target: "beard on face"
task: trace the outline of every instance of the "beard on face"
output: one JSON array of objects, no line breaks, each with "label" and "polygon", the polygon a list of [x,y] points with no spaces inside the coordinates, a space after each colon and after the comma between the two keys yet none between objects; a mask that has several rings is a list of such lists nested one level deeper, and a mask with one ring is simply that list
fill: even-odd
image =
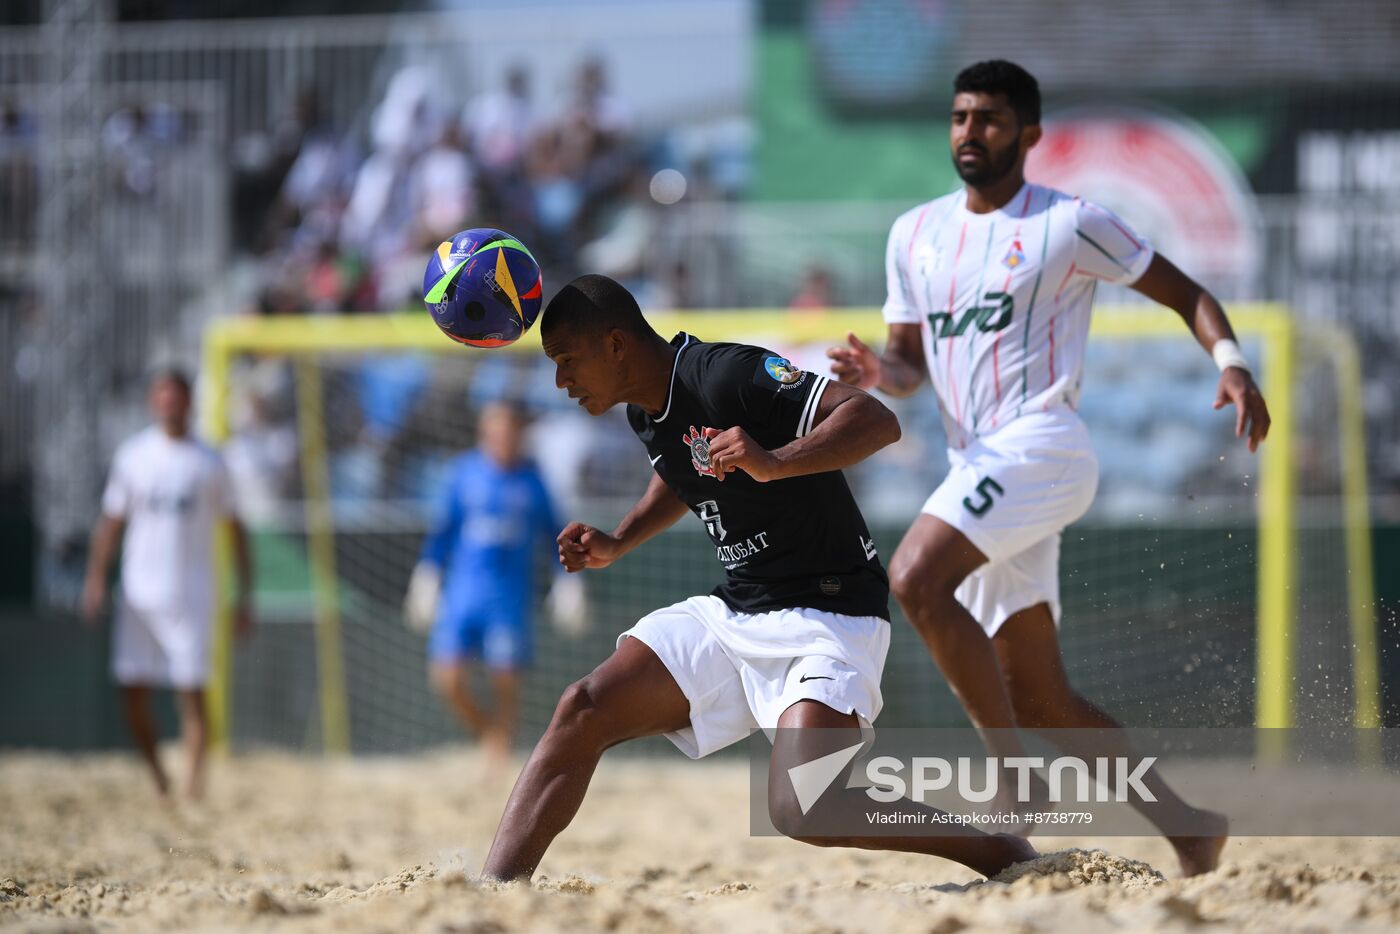
[{"label": "beard on face", "polygon": [[983,164],[972,167],[964,167],[958,160],[958,152],[953,152],[953,161],[956,172],[964,182],[975,187],[983,187],[994,184],[1007,176],[1014,168],[1020,153],[1020,140],[1008,147],[999,155],[983,147],[977,147],[985,157]]}]

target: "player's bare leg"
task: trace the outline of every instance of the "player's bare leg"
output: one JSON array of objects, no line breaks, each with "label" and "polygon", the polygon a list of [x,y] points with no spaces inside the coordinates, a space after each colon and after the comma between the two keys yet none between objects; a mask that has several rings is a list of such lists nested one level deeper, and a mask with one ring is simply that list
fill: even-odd
[{"label": "player's bare leg", "polygon": [[[614,655],[588,676],[565,691],[550,725],[522,772],[511,795],[483,871],[483,877],[502,880],[526,879],[533,873],[548,846],[575,816],[603,750],[626,740],[681,729],[689,724],[689,704],[664,665],[647,646],[635,639],[627,639]],[[991,875],[1016,862],[1035,857],[1034,849],[1017,837],[988,835],[972,829],[963,829],[951,836],[908,838],[811,838],[808,843],[918,852],[952,859]],[[859,730],[855,718],[809,701],[790,707],[778,724],[783,727],[823,726],[809,740],[831,742],[831,727],[851,729],[858,742]],[[769,797],[777,825],[801,839],[800,809],[792,798],[790,786],[779,783]],[[823,753],[805,746],[780,739],[783,748],[775,751],[775,764],[782,755],[802,763]],[[863,803],[828,792],[826,807],[851,806],[864,809]],[[908,802],[910,809],[930,810]]]},{"label": "player's bare leg", "polygon": [[[1134,756],[1120,724],[1073,689],[1064,670],[1055,624],[1049,606],[1043,603],[1011,615],[992,639],[1021,727],[1039,730],[1091,729],[1112,731],[1094,738],[1092,748],[1076,749],[1075,733],[1050,733],[1046,736],[1068,753],[1089,756]],[[1155,768],[1147,772],[1141,781],[1158,800],[1154,803],[1136,802],[1134,807],[1163,832],[1176,851],[1184,875],[1191,876],[1215,869],[1228,836],[1228,820],[1224,815],[1188,805],[1167,784]],[[1179,831],[1183,827],[1196,828],[1191,835],[1166,834],[1167,829]]]},{"label": "player's bare leg", "polygon": [[157,747],[157,732],[149,704],[150,688],[138,685],[124,685],[120,688],[126,720],[137,749],[151,772],[159,795],[168,796],[169,780],[160,762]]},{"label": "player's bare leg", "polygon": [[943,521],[928,515],[919,515],[899,546],[890,565],[891,591],[934,658],[975,726],[982,729],[1012,729],[1016,725],[1014,709],[1004,685],[998,659],[983,628],[955,598],[957,586],[988,559],[963,535]]},{"label": "player's bare leg", "polygon": [[521,671],[514,669],[495,669],[490,674],[495,703],[489,731],[485,739],[489,752],[502,764],[507,762],[513,741],[518,714],[522,680]]},{"label": "player's bare leg", "polygon": [[[923,641],[975,727],[982,731],[990,754],[1002,759],[1025,755],[1015,734],[1016,716],[992,642],[978,622],[954,596],[959,584],[988,559],[960,532],[934,516],[919,515],[897,549],[890,566],[891,591]],[[1000,803],[1005,809],[1037,810],[1049,796],[1041,779],[1033,776],[1031,802],[1014,802],[1015,772],[1008,772],[1000,787],[1007,790]],[[1029,835],[1035,824],[1022,824],[1022,832]]]},{"label": "player's bare leg", "polygon": [[560,698],[551,723],[531,755],[514,786],[484,866],[482,877],[505,881],[530,878],[551,842],[573,820],[604,750],[625,740],[682,729],[690,724],[690,705],[673,678],[651,648],[631,637],[589,675],[568,687]]},{"label": "player's bare leg", "polygon": [[476,703],[471,692],[466,665],[460,661],[434,662],[430,665],[429,674],[430,682],[435,692],[442,697],[464,728],[474,737],[480,739],[485,736],[489,724],[486,715]]},{"label": "player's bare leg", "polygon": [[[884,836],[838,836],[809,834],[806,828],[815,822],[818,826],[844,813],[856,815],[858,821],[870,808],[870,800],[862,789],[845,787],[855,763],[833,781],[807,814],[803,814],[787,770],[862,741],[859,723],[855,715],[841,713],[819,702],[805,699],[790,706],[779,719],[768,785],[770,815],[776,828],[796,840],[818,846],[836,846],[918,853],[953,860],[991,877],[1015,863],[1033,859],[1039,854],[1024,838],[1008,834],[990,835],[970,827],[949,825],[946,834],[902,837]],[[939,814],[937,809],[904,800],[884,806],[886,814],[897,808],[901,814]]]},{"label": "player's bare leg", "polygon": [[176,691],[181,729],[182,745],[185,756],[187,777],[185,791],[188,798],[195,800],[202,798],[204,789],[204,770],[207,747],[207,717],[202,688]]}]

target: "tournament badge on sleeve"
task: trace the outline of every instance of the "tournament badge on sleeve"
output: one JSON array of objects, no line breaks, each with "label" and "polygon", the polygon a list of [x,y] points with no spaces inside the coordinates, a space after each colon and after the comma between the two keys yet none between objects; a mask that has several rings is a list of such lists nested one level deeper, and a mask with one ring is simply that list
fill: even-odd
[{"label": "tournament badge on sleeve", "polygon": [[785,358],[770,355],[764,362],[764,368],[768,376],[780,384],[782,388],[787,388],[801,385],[807,374]]}]

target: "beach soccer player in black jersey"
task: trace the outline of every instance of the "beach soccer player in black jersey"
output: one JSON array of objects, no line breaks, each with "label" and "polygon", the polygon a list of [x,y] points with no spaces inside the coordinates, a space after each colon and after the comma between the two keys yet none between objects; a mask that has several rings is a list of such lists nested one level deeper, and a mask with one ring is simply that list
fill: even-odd
[{"label": "beach soccer player in black jersey", "polygon": [[[569,572],[605,568],[691,511],[704,524],[727,578],[715,591],[650,613],[619,637],[614,654],[564,692],[549,726],[517,780],[482,872],[487,879],[530,878],[550,843],[574,817],[603,751],[626,740],[663,733],[688,756],[696,759],[747,737],[752,729],[777,727],[774,761],[803,763],[804,737],[835,734],[854,742],[882,708],[880,681],[889,641],[887,575],[841,470],[899,439],[900,429],[891,411],[859,389],[796,369],[782,357],[754,346],[700,341],[682,332],[668,342],[651,328],[628,291],[605,276],[583,276],[568,285],[547,305],[540,328],[545,352],[556,365],[556,384],[595,417],[622,403],[655,473],[642,497],[611,534],[574,521],[558,537],[560,560]],[[869,799],[838,779],[805,814],[784,769],[770,768],[768,812],[779,831],[818,845],[898,850],[946,857],[989,875],[1037,854],[1023,839],[966,829],[948,836],[874,837],[808,836],[817,819]]]}]

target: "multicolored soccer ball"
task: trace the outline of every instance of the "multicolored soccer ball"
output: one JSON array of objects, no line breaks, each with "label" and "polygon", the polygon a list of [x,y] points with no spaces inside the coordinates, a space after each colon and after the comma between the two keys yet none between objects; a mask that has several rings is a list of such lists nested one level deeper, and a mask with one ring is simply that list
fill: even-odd
[{"label": "multicolored soccer ball", "polygon": [[424,278],[424,301],[438,327],[453,340],[473,346],[489,348],[507,346],[520,338],[532,325],[540,313],[542,301],[541,269],[523,243],[502,230],[476,227],[459,233],[440,244],[428,260]]}]

